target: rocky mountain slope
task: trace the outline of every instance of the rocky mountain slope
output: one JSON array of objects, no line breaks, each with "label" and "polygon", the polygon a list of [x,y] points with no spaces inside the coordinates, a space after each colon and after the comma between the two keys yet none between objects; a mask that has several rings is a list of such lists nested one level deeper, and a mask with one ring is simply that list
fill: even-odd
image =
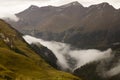
[{"label": "rocky mountain slope", "polygon": [[92,6],[86,7],[82,6],[80,3],[76,2],[73,2],[71,3],[57,7],[52,6],[38,7],[33,5],[31,6],[27,9],[22,12],[16,14],[16,15],[19,19],[19,22],[7,21],[11,24],[18,30],[24,34],[28,34],[47,40],[53,40],[62,42],[69,43],[74,46],[81,48],[94,48],[105,49],[112,46],[117,43],[120,42],[119,33],[120,29],[119,25],[120,27],[119,19],[120,21],[120,10],[118,9],[116,9],[111,5],[107,3],[103,3],[95,5],[90,5]]},{"label": "rocky mountain slope", "polygon": [[[70,74],[63,72],[55,70],[54,68],[49,65],[41,58],[39,54],[35,53],[29,45],[25,42],[21,36],[21,34],[19,33],[8,24],[2,20],[0,20],[0,80],[41,80],[39,79],[46,80],[78,80],[80,79]],[[41,52],[42,54],[42,51]],[[44,54],[44,51],[43,52]]]}]

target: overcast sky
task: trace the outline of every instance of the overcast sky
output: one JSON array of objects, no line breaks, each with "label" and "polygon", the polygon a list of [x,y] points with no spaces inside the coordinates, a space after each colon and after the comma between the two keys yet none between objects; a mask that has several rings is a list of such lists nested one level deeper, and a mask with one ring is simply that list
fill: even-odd
[{"label": "overcast sky", "polygon": [[79,1],[79,4],[80,2],[83,6],[87,7],[93,4],[99,4],[97,3],[107,2],[112,5],[116,8],[118,8],[116,9],[120,8],[120,0],[0,0],[0,18],[9,16],[10,18],[10,16],[14,17],[13,14],[17,13],[21,11],[22,11],[27,8],[31,5],[45,6],[50,5],[58,6],[69,3],[73,1]]}]

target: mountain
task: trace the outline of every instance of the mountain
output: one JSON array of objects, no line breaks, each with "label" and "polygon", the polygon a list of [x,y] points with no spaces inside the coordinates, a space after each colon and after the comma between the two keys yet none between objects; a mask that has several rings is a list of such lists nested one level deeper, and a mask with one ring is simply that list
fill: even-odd
[{"label": "mountain", "polygon": [[[33,49],[27,44],[21,36],[22,36],[21,34],[14,29],[8,24],[2,20],[0,20],[0,80],[36,80],[40,79],[45,80],[57,80],[55,79],[64,80],[78,80],[80,79],[76,77],[71,74],[55,70],[54,68],[49,65],[41,58],[39,54],[35,53]],[[41,54],[42,53],[44,54],[44,50],[43,53],[41,50]]]},{"label": "mountain", "polygon": [[[23,30],[28,27],[33,29],[34,28],[39,31],[40,30],[44,31],[50,28],[48,27],[51,26],[50,32],[51,31],[56,31],[54,32],[60,31],[64,31],[61,29],[65,28],[66,29],[70,27],[68,26],[74,26],[70,23],[67,22],[74,22],[74,25],[78,19],[79,20],[82,16],[83,14],[80,13],[84,12],[84,9],[82,5],[76,2],[74,2],[72,3],[58,7],[50,6],[42,7],[40,8],[36,6],[33,6],[33,5],[29,7],[29,8],[24,11],[17,14],[16,15],[19,19],[20,17],[20,19],[17,25],[19,25],[16,27],[21,28],[23,28]],[[57,30],[53,30],[56,28],[58,28]],[[69,24],[64,24],[67,23]],[[79,15],[80,14],[82,15]],[[57,24],[54,24],[55,23]],[[55,25],[57,26],[54,26]]]},{"label": "mountain", "polygon": [[11,24],[18,30],[24,34],[26,34],[33,35],[33,36],[47,40],[53,40],[68,43],[76,47],[83,48],[92,48],[105,49],[109,47],[113,47],[113,44],[119,42],[120,42],[119,33],[120,29],[119,25],[120,25],[119,21],[120,19],[120,13],[119,15],[120,10],[115,9],[114,7],[107,3],[103,3],[95,5],[90,5],[92,6],[86,7],[82,6],[80,3],[76,2],[73,2],[71,3],[57,7],[51,6],[39,7],[32,5],[27,9],[21,12],[16,14],[16,16],[19,18],[19,22],[7,21]]},{"label": "mountain", "polygon": [[[82,49],[94,49],[105,50],[109,48],[112,48],[113,52],[112,51],[112,55],[110,58],[104,59],[89,63],[80,67],[76,68],[73,73],[77,76],[81,77],[86,80],[120,80],[119,75],[120,77],[119,70],[120,48],[120,36],[119,38],[120,32],[120,22],[119,24],[120,18],[120,11],[119,9],[115,9],[114,7],[107,3],[103,3],[89,6],[90,7],[85,7],[80,4],[81,3],[75,2],[73,2],[68,4],[57,7],[53,6],[38,7],[33,5],[31,6],[27,9],[21,12],[16,14],[16,15],[19,19],[20,20],[16,22],[12,21],[7,21],[11,24],[18,30],[22,33],[25,34],[31,35],[45,40],[52,41],[57,41],[71,44],[72,47],[76,47]],[[70,67],[71,68],[76,67],[76,59],[72,59],[70,58],[76,57],[75,54],[70,53],[66,52],[64,56],[61,56],[66,58],[66,63],[70,63],[66,66],[67,65],[63,65],[68,68],[69,65]],[[55,55],[52,55],[52,58],[50,58],[48,53],[45,55],[40,54],[45,60],[51,64],[56,66],[55,61],[56,63],[56,59]],[[39,51],[40,45],[38,44],[32,44],[32,47],[34,47],[38,53],[42,53],[40,52]],[[87,58],[89,58],[95,59],[92,57],[96,55],[89,55],[89,57],[84,58],[81,59],[86,61],[87,61]],[[63,52],[61,51],[65,49],[64,45],[62,48],[57,51]],[[75,50],[71,49],[70,48],[69,52],[73,51]],[[82,60],[78,58],[82,56],[77,56],[78,60]],[[53,59],[52,60],[52,62],[49,62],[49,59]],[[44,52],[50,52],[48,51],[44,50],[46,51]],[[57,47],[53,47],[51,48],[55,48]],[[75,51],[77,54],[78,52]],[[83,51],[85,54],[86,52]],[[50,53],[52,53],[51,50]]]}]

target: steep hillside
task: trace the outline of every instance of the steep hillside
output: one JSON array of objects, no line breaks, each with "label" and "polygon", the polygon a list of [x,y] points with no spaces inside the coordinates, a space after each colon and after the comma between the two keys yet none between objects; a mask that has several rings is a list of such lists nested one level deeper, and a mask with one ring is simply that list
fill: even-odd
[{"label": "steep hillside", "polygon": [[79,80],[78,78],[70,74],[64,72],[58,71],[54,69],[49,65],[37,54],[31,49],[27,43],[22,39],[21,34],[20,34],[15,30],[8,24],[5,22],[1,20],[0,21],[0,80],[41,80],[39,79],[46,80],[75,80]]}]

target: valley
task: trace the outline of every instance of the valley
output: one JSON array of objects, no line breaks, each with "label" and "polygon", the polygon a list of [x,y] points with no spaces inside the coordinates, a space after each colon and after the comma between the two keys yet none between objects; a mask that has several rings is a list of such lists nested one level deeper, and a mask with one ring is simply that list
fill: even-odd
[{"label": "valley", "polygon": [[[27,0],[23,1],[17,0],[9,2],[4,2],[0,6],[1,10],[0,15],[1,13],[0,20],[0,80],[120,80],[120,21],[120,8],[115,8],[115,4],[119,6],[116,2],[120,3],[119,1],[113,1],[109,2],[109,1],[99,3],[95,4],[93,3],[88,6],[82,4],[87,4],[93,1],[88,1],[86,2],[79,0],[68,3],[67,1],[58,1],[58,3],[51,0],[42,0],[39,2],[38,0],[32,1],[34,0]],[[3,15],[4,11],[8,12]],[[57,5],[57,4],[65,3],[61,5]],[[10,8],[14,4],[14,7],[10,9]],[[13,15],[6,15],[11,13]],[[5,10],[8,8],[8,11]],[[11,4],[12,2],[12,5],[8,5]]]}]

